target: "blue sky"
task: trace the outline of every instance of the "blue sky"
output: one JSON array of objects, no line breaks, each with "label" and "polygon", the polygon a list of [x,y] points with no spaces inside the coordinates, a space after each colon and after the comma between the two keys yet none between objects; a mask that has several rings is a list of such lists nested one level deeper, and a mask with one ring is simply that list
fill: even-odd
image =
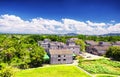
[{"label": "blue sky", "polygon": [[[120,0],[0,0],[0,18],[1,22],[0,25],[5,28],[5,22],[3,25],[3,19],[4,21],[8,18],[12,16],[18,17],[19,18],[25,22],[27,21],[30,23],[34,20],[32,19],[42,20],[40,19],[48,20],[52,21],[53,20],[60,23],[64,25],[67,25],[64,23],[69,21],[65,21],[64,21],[65,19],[77,21],[74,23],[72,23],[67,26],[68,28],[72,29],[72,31],[70,31],[66,29],[63,29],[67,32],[74,32],[88,34],[89,32],[88,30],[82,31],[82,32],[78,30],[79,31],[75,31],[77,30],[75,24],[77,22],[82,22],[88,25],[89,28],[90,27],[95,29],[92,30],[96,30],[96,27],[93,27],[97,22],[97,26],[102,23],[105,23],[102,25],[106,25],[101,29],[106,29],[110,26],[114,26],[120,22]],[[4,32],[15,32],[14,30],[10,29],[8,30],[1,31]],[[51,25],[55,28],[58,28],[59,26],[60,25],[56,24]],[[115,29],[113,32],[119,32],[116,28]],[[42,26],[45,26],[46,24],[45,22]],[[10,24],[9,27],[14,25]],[[58,25],[57,27],[53,26],[55,25]],[[85,31],[88,31],[88,33],[85,33]],[[52,24],[50,23],[51,24],[47,24],[49,26]],[[91,25],[92,22],[92,26],[90,26],[89,25]],[[74,22],[72,21],[70,21],[70,22]],[[116,27],[119,28],[119,26]],[[5,17],[8,16],[7,18]],[[40,26],[39,23],[38,25]],[[35,32],[30,32],[33,33]],[[70,27],[68,27],[69,25]],[[19,32],[18,30],[17,32]],[[94,33],[96,33],[95,31]],[[91,34],[93,34],[92,32]],[[97,28],[98,30],[98,27]]]}]

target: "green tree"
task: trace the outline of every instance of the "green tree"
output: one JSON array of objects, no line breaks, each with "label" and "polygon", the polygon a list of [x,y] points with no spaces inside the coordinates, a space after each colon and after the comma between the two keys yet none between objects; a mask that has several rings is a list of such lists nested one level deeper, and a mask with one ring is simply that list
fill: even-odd
[{"label": "green tree", "polygon": [[78,45],[80,45],[80,49],[81,51],[85,51],[85,45],[86,45],[84,41],[80,39],[79,40],[75,40],[75,43]]},{"label": "green tree", "polygon": [[120,46],[111,46],[108,50],[106,54],[107,57],[111,57],[116,60],[119,60],[120,62]]},{"label": "green tree", "polygon": [[45,53],[44,49],[41,47],[34,45],[31,47],[30,54],[30,62],[31,60],[30,65],[32,67],[36,67],[41,66],[44,60],[43,58]]}]

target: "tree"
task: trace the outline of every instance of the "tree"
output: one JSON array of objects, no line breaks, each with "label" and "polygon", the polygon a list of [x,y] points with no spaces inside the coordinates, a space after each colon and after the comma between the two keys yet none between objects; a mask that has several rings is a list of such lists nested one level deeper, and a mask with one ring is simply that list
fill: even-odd
[{"label": "tree", "polygon": [[41,47],[34,45],[31,47],[30,54],[30,59],[31,63],[30,61],[30,67],[36,67],[41,66],[44,60],[43,58],[45,53],[44,49]]},{"label": "tree", "polygon": [[85,45],[86,45],[84,41],[80,39],[79,40],[75,40],[75,43],[78,45],[80,45],[80,49],[81,51],[85,51]]},{"label": "tree", "polygon": [[111,46],[108,50],[106,54],[107,57],[110,57],[116,60],[119,60],[120,62],[120,46]]},{"label": "tree", "polygon": [[11,60],[15,55],[15,53],[16,51],[14,47],[10,47],[10,48],[3,50],[1,54],[2,57],[4,62],[9,64],[11,61]]}]

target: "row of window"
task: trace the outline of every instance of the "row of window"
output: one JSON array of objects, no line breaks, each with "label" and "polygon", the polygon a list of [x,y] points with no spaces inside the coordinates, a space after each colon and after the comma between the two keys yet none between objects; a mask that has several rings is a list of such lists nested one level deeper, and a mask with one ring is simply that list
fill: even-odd
[{"label": "row of window", "polygon": [[[58,55],[58,57],[61,57],[61,55]],[[65,55],[64,56],[65,58]]]},{"label": "row of window", "polygon": [[[58,61],[61,61],[61,59],[58,59]],[[66,59],[63,59],[63,61],[66,61]]]}]

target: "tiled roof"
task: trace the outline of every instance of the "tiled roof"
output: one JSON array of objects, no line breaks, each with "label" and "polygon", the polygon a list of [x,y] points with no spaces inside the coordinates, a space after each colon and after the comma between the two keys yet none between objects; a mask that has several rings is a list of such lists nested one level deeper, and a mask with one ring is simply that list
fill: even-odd
[{"label": "tiled roof", "polygon": [[97,42],[90,40],[86,40],[85,43],[91,45],[98,45],[98,42]]},{"label": "tiled roof", "polygon": [[120,41],[117,41],[113,44],[117,45],[120,45]]},{"label": "tiled roof", "polygon": [[72,51],[71,51],[67,49],[50,49],[49,52],[51,54],[73,54]]},{"label": "tiled roof", "polygon": [[111,46],[112,44],[109,42],[99,42],[99,45],[107,46]]},{"label": "tiled roof", "polygon": [[108,46],[95,46],[93,47],[99,51],[105,51],[110,47]]}]

